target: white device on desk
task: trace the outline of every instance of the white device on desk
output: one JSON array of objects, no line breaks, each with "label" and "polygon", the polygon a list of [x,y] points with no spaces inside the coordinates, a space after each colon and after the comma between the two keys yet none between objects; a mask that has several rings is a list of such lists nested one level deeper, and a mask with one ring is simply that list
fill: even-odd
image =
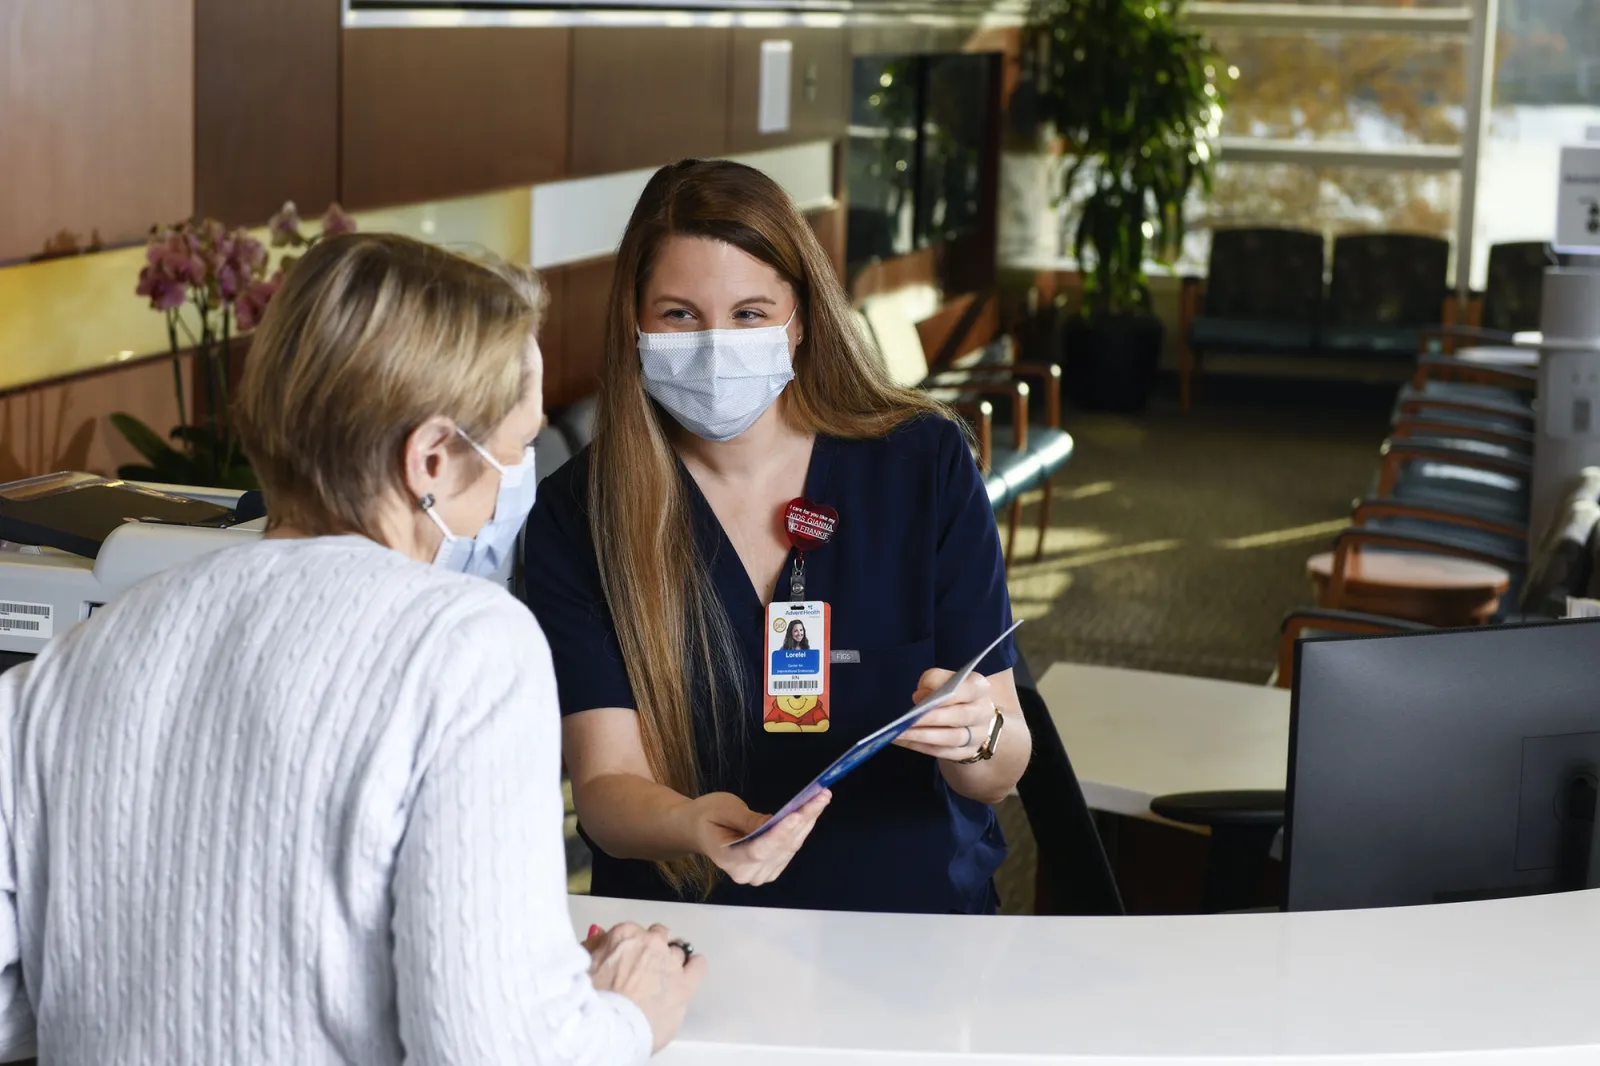
[{"label": "white device on desk", "polygon": [[[0,542],[0,653],[33,656],[73,625],[89,617],[92,612],[145,578],[219,549],[259,539],[266,523],[263,518],[228,528],[211,528],[131,521],[110,532],[94,559],[47,547]],[[236,505],[241,495],[238,491],[151,485],[163,492],[228,507]]]}]

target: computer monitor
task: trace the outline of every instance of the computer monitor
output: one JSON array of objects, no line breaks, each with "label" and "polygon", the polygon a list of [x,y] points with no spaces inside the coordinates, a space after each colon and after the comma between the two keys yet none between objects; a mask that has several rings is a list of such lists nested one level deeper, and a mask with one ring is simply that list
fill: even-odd
[{"label": "computer monitor", "polygon": [[1594,620],[1301,641],[1297,649],[1292,707],[1285,848],[1285,908],[1294,911],[1411,905],[1540,893],[1593,884],[1588,865],[1594,826],[1595,783],[1600,764],[1600,623]]}]

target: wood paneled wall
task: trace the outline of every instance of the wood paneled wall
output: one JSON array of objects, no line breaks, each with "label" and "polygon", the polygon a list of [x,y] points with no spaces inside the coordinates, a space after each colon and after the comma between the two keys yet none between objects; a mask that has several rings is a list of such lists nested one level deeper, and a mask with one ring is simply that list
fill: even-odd
[{"label": "wood paneled wall", "polygon": [[603,174],[661,165],[681,158],[716,156],[728,153],[731,28],[661,28],[581,27],[573,30],[571,176]]},{"label": "wood paneled wall", "polygon": [[[779,28],[759,29],[742,27],[733,30],[730,98],[730,151],[745,152],[785,144],[837,138],[844,134],[848,126],[851,73],[848,35],[836,29]],[[781,133],[761,133],[757,127],[762,43],[771,40],[789,40],[792,44],[790,100],[790,129]]]},{"label": "wood paneled wall", "polygon": [[307,216],[317,215],[339,195],[338,109],[341,18],[340,0],[191,0],[195,14],[195,211],[233,225],[261,225],[289,199]]},{"label": "wood paneled wall", "polygon": [[572,30],[557,28],[479,28],[429,29],[400,28],[353,31],[344,35],[342,160],[344,206],[357,209],[441,199],[561,178],[567,173]]},{"label": "wood paneled wall", "polygon": [[0,263],[39,256],[61,230],[74,232],[86,243],[94,232],[108,245],[140,239],[154,221],[185,218],[194,204],[194,0],[3,0],[0,4]]}]

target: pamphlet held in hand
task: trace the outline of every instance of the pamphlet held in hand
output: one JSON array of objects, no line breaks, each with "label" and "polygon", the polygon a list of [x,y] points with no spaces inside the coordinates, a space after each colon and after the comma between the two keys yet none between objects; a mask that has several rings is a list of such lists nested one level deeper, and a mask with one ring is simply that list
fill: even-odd
[{"label": "pamphlet held in hand", "polygon": [[907,731],[929,712],[948,701],[973,672],[981,661],[1022,623],[1019,619],[921,702],[902,715],[854,744],[757,829],[728,845],[736,846],[763,835],[784,818],[844,777]]}]

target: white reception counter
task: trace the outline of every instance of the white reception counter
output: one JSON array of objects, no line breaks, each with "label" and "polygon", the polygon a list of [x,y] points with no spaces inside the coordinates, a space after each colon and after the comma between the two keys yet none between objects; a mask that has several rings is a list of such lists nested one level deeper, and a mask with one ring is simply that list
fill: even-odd
[{"label": "white reception counter", "polygon": [[658,1060],[665,1066],[697,1064],[900,1063],[1252,1066],[1405,1063],[1409,1066],[1591,1066],[1600,1062],[1600,891],[1398,910],[1179,917],[1079,918],[968,918],[754,910],[571,897],[575,933],[625,920],[665,922],[707,957],[711,968],[678,1042]]}]

